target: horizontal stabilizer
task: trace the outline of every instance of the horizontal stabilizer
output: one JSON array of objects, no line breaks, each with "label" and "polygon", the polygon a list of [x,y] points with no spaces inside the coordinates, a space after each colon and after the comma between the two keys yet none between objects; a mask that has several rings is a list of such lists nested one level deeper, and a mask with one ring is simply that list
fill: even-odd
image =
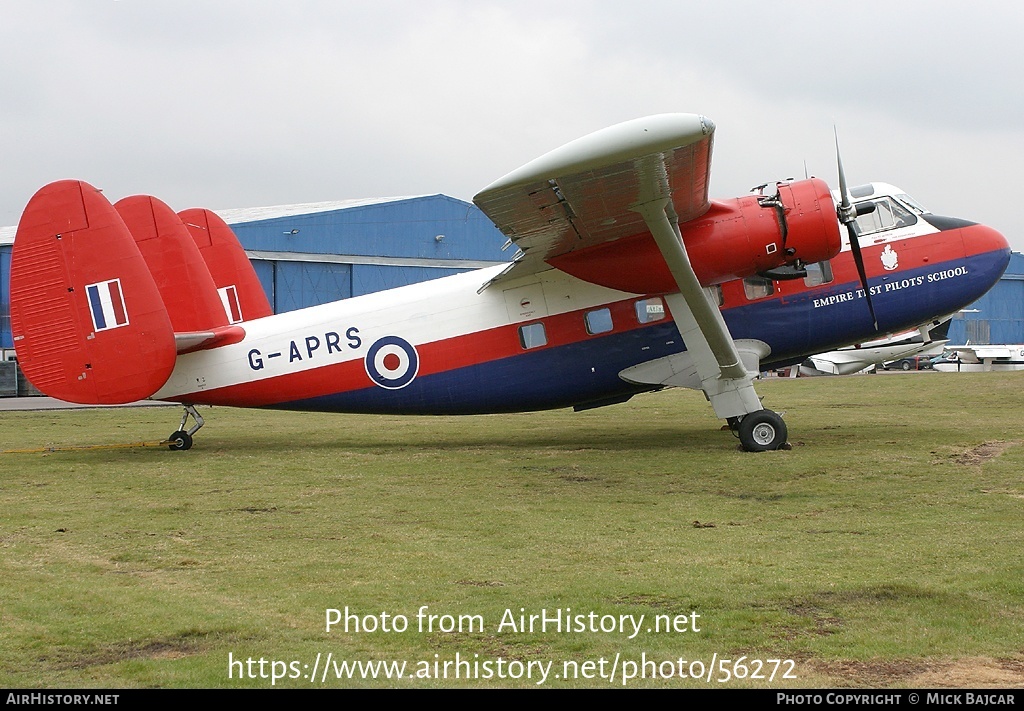
[{"label": "horizontal stabilizer", "polygon": [[174,336],[178,355],[203,350],[207,350],[240,342],[245,338],[245,330],[239,326],[225,326],[211,331],[195,332],[176,332]]},{"label": "horizontal stabilizer", "polygon": [[12,328],[15,348],[23,372],[38,389],[50,396],[77,403],[102,404],[123,403],[149,397],[165,383],[177,359],[173,330],[158,289],[132,235],[115,209],[94,186],[78,181],[60,181],[41,188],[31,199],[18,226],[12,255],[10,281]]}]

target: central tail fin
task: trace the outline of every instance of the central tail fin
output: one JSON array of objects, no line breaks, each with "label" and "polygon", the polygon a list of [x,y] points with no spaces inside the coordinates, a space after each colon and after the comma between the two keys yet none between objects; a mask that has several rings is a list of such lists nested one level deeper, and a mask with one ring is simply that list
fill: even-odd
[{"label": "central tail fin", "polygon": [[154,197],[139,195],[120,199],[114,206],[131,233],[161,294],[162,300],[175,332],[196,332],[228,326],[228,319],[222,306],[215,283],[197,246],[179,216],[166,204]]},{"label": "central tail fin", "polygon": [[166,382],[174,366],[176,355],[174,332],[158,288],[132,236],[114,207],[91,185],[78,181],[62,181],[42,187],[31,199],[19,223],[12,255],[10,281],[12,332],[20,366],[31,382],[46,394],[66,401],[95,404],[125,403],[151,396]]}]

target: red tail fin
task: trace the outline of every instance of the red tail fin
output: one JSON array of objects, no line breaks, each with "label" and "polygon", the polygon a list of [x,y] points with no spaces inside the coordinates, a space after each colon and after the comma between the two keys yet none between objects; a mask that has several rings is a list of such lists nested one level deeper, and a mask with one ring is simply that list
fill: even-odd
[{"label": "red tail fin", "polygon": [[131,196],[118,201],[114,206],[129,229],[156,283],[175,332],[202,331],[229,325],[215,283],[197,246],[177,214],[163,202],[151,196]]},{"label": "red tail fin", "polygon": [[179,216],[189,230],[203,257],[217,287],[230,323],[272,315],[272,310],[258,278],[241,245],[231,229],[221,218],[210,210],[195,208],[178,212]]},{"label": "red tail fin", "polygon": [[148,397],[161,387],[172,371],[176,356],[173,330],[156,285],[128,229],[112,205],[92,186],[80,181],[62,181],[45,186],[34,195],[25,210],[16,235],[12,256],[10,282],[12,329],[20,365],[31,382],[44,393],[68,401],[83,403],[122,403]]}]

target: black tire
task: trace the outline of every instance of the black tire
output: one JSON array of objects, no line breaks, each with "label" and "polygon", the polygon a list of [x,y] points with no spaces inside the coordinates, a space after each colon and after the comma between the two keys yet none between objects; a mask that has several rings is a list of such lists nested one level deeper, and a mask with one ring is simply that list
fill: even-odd
[{"label": "black tire", "polygon": [[745,415],[740,422],[738,432],[742,448],[746,451],[757,452],[776,450],[786,444],[788,436],[788,430],[781,416],[773,411],[766,409]]},{"label": "black tire", "polygon": [[194,443],[191,435],[186,431],[180,430],[173,433],[168,437],[169,449],[173,451],[182,451],[190,449]]},{"label": "black tire", "polygon": [[903,360],[905,361],[902,361],[900,366],[903,371],[909,371],[912,369],[912,365],[910,361]]}]

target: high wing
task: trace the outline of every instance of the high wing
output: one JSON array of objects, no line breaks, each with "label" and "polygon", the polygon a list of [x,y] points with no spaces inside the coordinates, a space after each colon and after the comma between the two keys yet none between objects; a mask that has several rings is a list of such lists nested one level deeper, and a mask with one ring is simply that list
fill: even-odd
[{"label": "high wing", "polygon": [[[752,385],[758,361],[768,354],[765,343],[750,343],[742,358],[717,306],[696,277],[678,225],[699,217],[709,211],[708,183],[714,125],[707,117],[690,114],[663,114],[625,122],[590,134],[552,151],[497,180],[473,200],[520,250],[510,267],[485,285],[545,269],[545,261],[569,252],[647,232],[651,233],[679,291],[665,296],[687,351],[636,366],[620,374],[626,380],[642,383],[702,388],[720,418],[732,418],[734,424],[749,414],[764,411]],[[781,418],[771,412],[770,426],[785,432]]]},{"label": "high wing", "polygon": [[546,260],[572,251],[646,232],[644,217],[635,208],[640,204],[660,198],[670,199],[679,221],[685,222],[702,215],[709,209],[708,185],[714,125],[707,117],[690,114],[661,114],[611,126],[561,146],[497,180],[474,197],[474,202],[520,250],[510,267],[492,281],[501,281],[544,269]]}]

